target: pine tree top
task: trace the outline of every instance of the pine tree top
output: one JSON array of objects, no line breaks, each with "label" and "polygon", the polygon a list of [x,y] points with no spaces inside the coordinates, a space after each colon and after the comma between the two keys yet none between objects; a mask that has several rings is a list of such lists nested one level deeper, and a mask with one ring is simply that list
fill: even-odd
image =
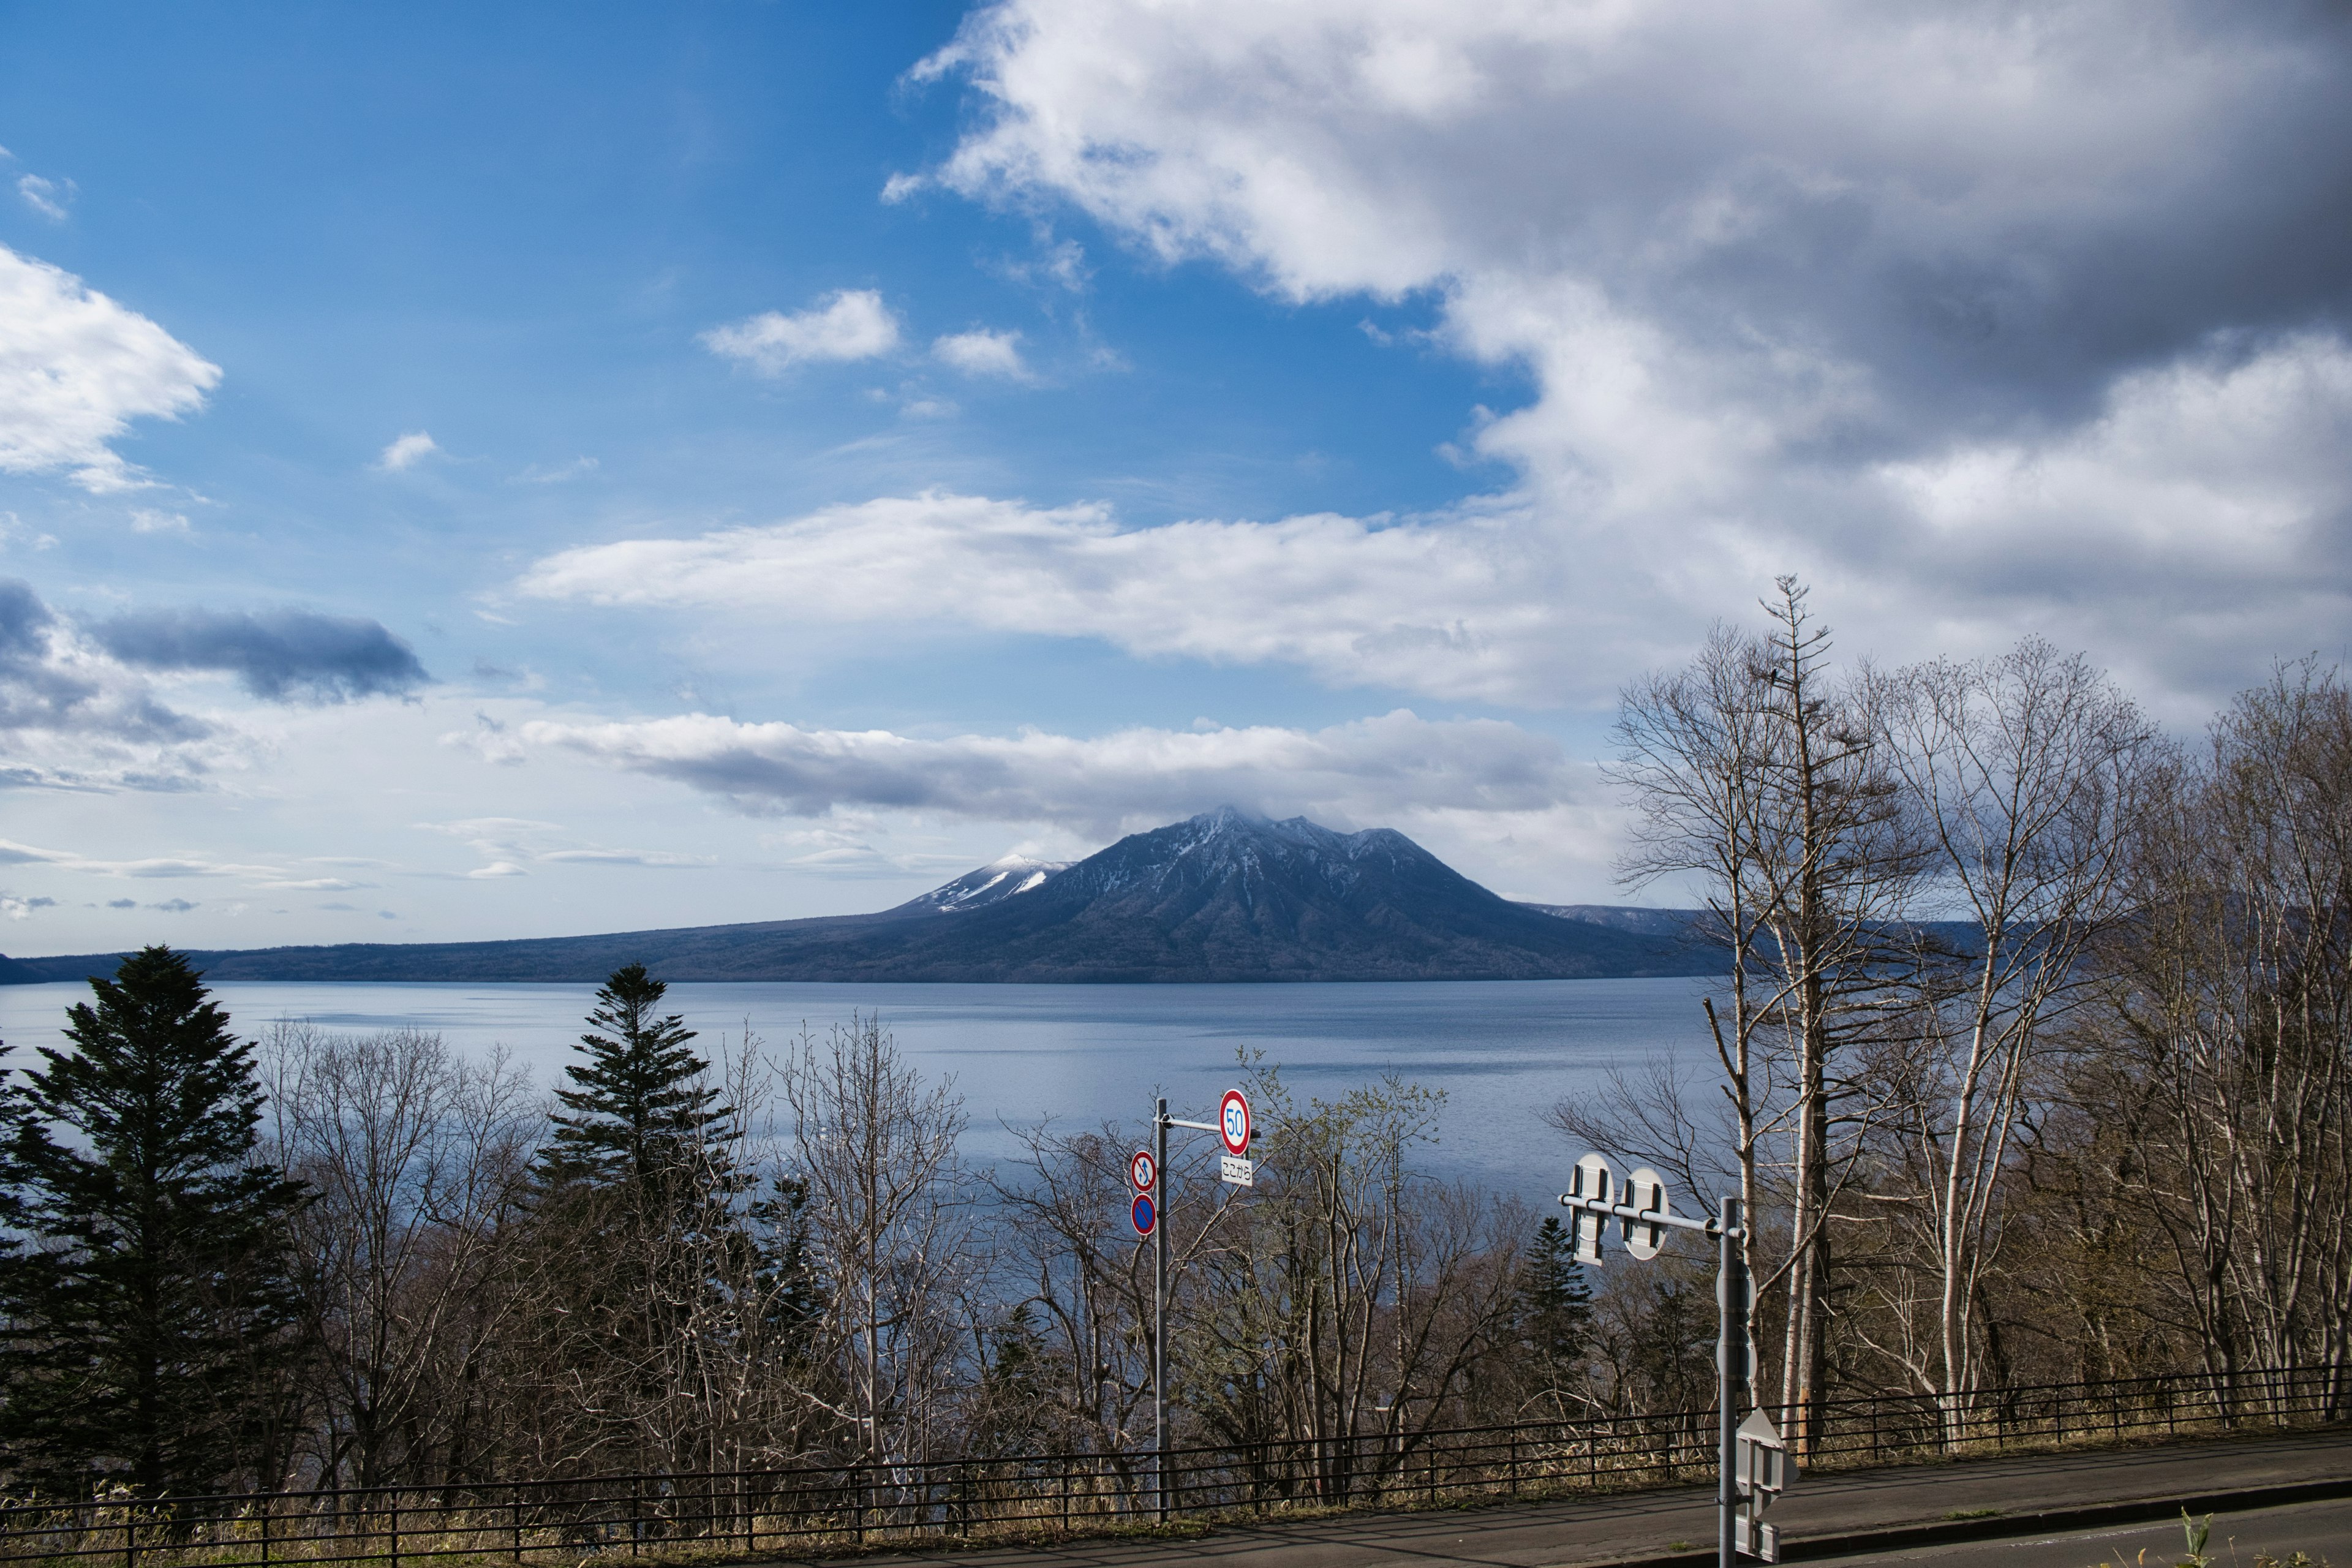
[{"label": "pine tree top", "polygon": [[585,1058],[565,1068],[573,1089],[555,1090],[557,1099],[572,1114],[557,1114],[554,1145],[542,1163],[551,1176],[597,1183],[655,1179],[677,1168],[688,1147],[732,1117],[733,1108],[716,1104],[718,1090],[697,1083],[709,1065],[686,1044],[697,1037],[679,1016],[656,1013],[667,984],[650,976],[642,963],[616,969],[598,993],[589,1021],[596,1028],[579,1038]]},{"label": "pine tree top", "polygon": [[92,1156],[125,1181],[174,1184],[244,1163],[254,1147],[263,1096],[252,1067],[252,1046],[231,1034],[227,1015],[212,1000],[185,956],[158,944],[123,959],[114,979],[89,978],[95,1000],[69,1006],[65,1034],[74,1050],[40,1049],[45,1067],[28,1071],[23,1100],[37,1119],[71,1126],[88,1141]]}]

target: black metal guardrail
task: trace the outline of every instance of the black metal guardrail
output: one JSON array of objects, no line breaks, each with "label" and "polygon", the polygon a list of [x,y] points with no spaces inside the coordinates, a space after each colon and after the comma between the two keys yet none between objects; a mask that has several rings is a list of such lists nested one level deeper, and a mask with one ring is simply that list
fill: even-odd
[{"label": "black metal guardrail", "polygon": [[[313,1489],[260,1495],[16,1503],[0,1508],[0,1565],[39,1563],[110,1568],[198,1568],[477,1559],[485,1564],[575,1562],[587,1555],[734,1556],[958,1536],[1076,1531],[1158,1518],[1150,1452],[1015,1455],[902,1463],[821,1465],[720,1472]],[[1198,1516],[1627,1489],[1709,1475],[1718,1442],[1715,1413],[1697,1410],[1175,1450],[1170,1512]],[[1806,1458],[1816,1468],[1861,1468],[1924,1458],[2109,1442],[2246,1427],[2305,1426],[2352,1419],[2352,1368],[2319,1367],[1988,1389],[1953,1395],[1896,1394],[1833,1399],[1822,1405]]]}]

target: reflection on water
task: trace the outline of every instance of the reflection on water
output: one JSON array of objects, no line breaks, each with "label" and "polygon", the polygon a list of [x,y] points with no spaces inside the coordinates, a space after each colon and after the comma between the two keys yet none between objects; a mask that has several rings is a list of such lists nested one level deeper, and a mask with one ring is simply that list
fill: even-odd
[{"label": "reflection on water", "polygon": [[[713,1044],[750,1028],[771,1044],[875,1011],[926,1077],[952,1076],[972,1120],[968,1152],[984,1160],[1003,1157],[1013,1145],[1001,1122],[1141,1121],[1157,1092],[1166,1092],[1178,1114],[1205,1117],[1234,1078],[1236,1048],[1259,1047],[1302,1098],[1328,1098],[1388,1072],[1447,1092],[1441,1142],[1425,1164],[1534,1197],[1558,1191],[1560,1167],[1575,1154],[1540,1120],[1547,1108],[1599,1082],[1609,1070],[1666,1057],[1702,1071],[1712,1062],[1694,980],[1661,979],[1540,982],[1084,986],[947,984],[678,984],[668,1002]],[[225,984],[215,993],[243,1033],[257,1033],[275,1018],[307,1019],[340,1030],[426,1028],[470,1055],[501,1044],[543,1084],[554,1081],[583,1026],[594,988],[589,985]],[[0,986],[0,1033],[22,1063],[34,1047],[58,1046],[65,1006],[89,994],[84,985]]]}]

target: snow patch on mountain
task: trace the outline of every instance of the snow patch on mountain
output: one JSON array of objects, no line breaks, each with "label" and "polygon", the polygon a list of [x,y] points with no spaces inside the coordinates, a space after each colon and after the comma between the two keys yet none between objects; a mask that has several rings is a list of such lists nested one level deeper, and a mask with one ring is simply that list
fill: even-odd
[{"label": "snow patch on mountain", "polygon": [[1071,863],[1045,861],[1020,855],[1011,855],[966,873],[898,908],[907,912],[961,913],[982,908],[1037,889]]}]

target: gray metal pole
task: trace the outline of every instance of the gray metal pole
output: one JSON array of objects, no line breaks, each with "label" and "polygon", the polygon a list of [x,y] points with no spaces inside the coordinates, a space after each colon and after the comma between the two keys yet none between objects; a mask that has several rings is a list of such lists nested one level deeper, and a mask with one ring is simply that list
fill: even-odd
[{"label": "gray metal pole", "polygon": [[1738,1432],[1748,1385],[1748,1288],[1741,1246],[1742,1205],[1738,1198],[1723,1197],[1719,1208],[1719,1292],[1721,1303],[1718,1345],[1719,1374],[1719,1489],[1718,1568],[1736,1568],[1736,1525],[1739,1499],[1737,1473]]},{"label": "gray metal pole", "polygon": [[1169,1116],[1166,1098],[1158,1100],[1155,1120],[1155,1181],[1153,1195],[1159,1219],[1154,1229],[1154,1309],[1151,1375],[1154,1405],[1158,1517],[1164,1524],[1170,1518],[1171,1500],[1171,1467],[1168,1426],[1166,1320],[1168,1309],[1169,1267],[1169,1215],[1165,1197],[1168,1180]]}]

